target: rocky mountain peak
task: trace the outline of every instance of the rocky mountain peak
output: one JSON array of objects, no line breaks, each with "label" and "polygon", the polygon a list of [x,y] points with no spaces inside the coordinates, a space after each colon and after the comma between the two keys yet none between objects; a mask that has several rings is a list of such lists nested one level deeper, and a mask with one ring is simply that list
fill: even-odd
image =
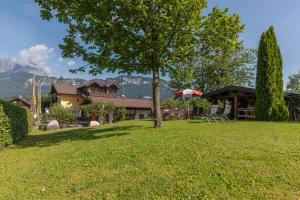
[{"label": "rocky mountain peak", "polygon": [[3,58],[5,59],[0,59],[0,73],[9,72],[26,72],[31,74],[35,74],[41,76],[50,76],[50,73],[46,70],[43,68],[38,66],[34,63],[31,63],[26,65],[18,63],[18,62],[13,59],[9,58]]}]

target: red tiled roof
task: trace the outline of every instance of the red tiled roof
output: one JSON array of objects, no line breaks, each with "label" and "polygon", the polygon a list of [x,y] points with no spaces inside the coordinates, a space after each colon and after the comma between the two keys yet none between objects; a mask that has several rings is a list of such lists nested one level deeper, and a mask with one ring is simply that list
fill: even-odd
[{"label": "red tiled roof", "polygon": [[77,88],[81,86],[79,85],[70,84],[62,83],[54,83],[53,86],[58,94],[77,94]]},{"label": "red tiled roof", "polygon": [[114,87],[119,88],[118,85],[114,84],[115,83],[110,83],[103,85],[99,82],[95,80],[91,80],[93,81],[88,81],[87,83],[78,85],[62,83],[54,83],[53,86],[59,95],[60,94],[77,94],[77,90],[78,88],[87,87],[94,83],[96,83],[100,86],[103,87],[107,87],[116,86]]},{"label": "red tiled roof", "polygon": [[120,97],[91,97],[92,101],[101,101],[113,103],[116,106],[122,106],[126,108],[141,108],[152,109],[153,105],[151,100],[135,99],[131,99]]}]

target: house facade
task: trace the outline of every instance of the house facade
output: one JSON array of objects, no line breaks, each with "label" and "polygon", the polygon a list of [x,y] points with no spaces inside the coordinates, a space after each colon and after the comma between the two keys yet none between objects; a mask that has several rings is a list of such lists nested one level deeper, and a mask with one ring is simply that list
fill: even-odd
[{"label": "house facade", "polygon": [[[52,84],[51,93],[51,103],[53,104],[58,103],[65,107],[73,108],[75,110],[77,109],[88,99],[94,102],[98,102],[97,101],[113,103],[117,107],[126,107],[126,119],[148,119],[152,111],[152,100],[136,99],[132,99],[117,95],[118,94],[119,87],[113,83],[103,84],[98,81],[94,80],[79,85],[75,84],[60,83],[56,83]],[[114,113],[109,113],[109,122],[112,122],[114,119]]]}]

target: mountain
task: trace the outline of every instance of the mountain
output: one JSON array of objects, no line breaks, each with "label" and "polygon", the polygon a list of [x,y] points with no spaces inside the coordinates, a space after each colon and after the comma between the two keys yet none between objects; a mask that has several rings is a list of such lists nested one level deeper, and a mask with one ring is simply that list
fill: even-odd
[{"label": "mountain", "polygon": [[31,74],[35,73],[36,75],[45,76],[50,76],[50,73],[48,72],[43,68],[38,66],[34,63],[25,64],[21,64],[16,61],[15,60],[10,58],[5,58],[7,59],[0,59],[0,73],[9,72],[26,72]]},{"label": "mountain", "polygon": [[[10,66],[9,62],[4,65],[0,65],[0,79],[0,99],[4,99],[7,100],[20,95],[24,97],[31,97],[31,84],[33,75],[31,71],[17,70],[15,65]],[[113,82],[120,86],[119,95],[124,95],[129,98],[136,98],[140,99],[145,98],[151,98],[152,94],[152,82],[151,78],[136,76],[126,76],[122,75],[115,78],[101,79],[95,79],[104,83]],[[51,77],[43,75],[37,75],[36,71],[33,72],[36,74],[36,84],[40,79],[41,83],[43,96],[49,94],[51,88],[51,84],[62,80],[56,77]],[[161,94],[162,100],[172,96],[172,92],[167,85],[167,81],[161,79]],[[83,79],[76,79],[66,78],[61,81],[68,83],[72,83],[81,84],[87,81]]]}]

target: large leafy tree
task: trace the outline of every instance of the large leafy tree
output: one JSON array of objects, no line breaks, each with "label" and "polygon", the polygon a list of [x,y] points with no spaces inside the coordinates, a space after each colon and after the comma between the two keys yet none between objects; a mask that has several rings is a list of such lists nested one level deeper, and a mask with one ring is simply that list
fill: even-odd
[{"label": "large leafy tree", "polygon": [[288,119],[288,110],[284,98],[283,86],[282,71],[283,63],[281,54],[280,49],[277,43],[277,40],[273,25],[267,31],[262,34],[259,46],[258,53],[257,71],[256,88],[256,109],[257,119],[262,120],[284,120]]},{"label": "large leafy tree", "polygon": [[253,64],[255,60],[255,50],[246,49],[240,39],[240,34],[244,31],[245,27],[241,24],[241,20],[239,14],[230,14],[228,9],[222,10],[218,7],[215,7],[211,13],[207,15],[202,26],[201,37],[201,44],[198,55],[195,59],[195,63],[197,84],[204,91],[210,91],[218,89],[227,85],[244,85],[251,81],[253,77]]},{"label": "large leafy tree", "polygon": [[287,91],[290,92],[298,94],[300,94],[300,70],[299,72],[290,76],[289,75],[289,80],[287,86]]},{"label": "large leafy tree", "polygon": [[254,80],[254,64],[256,60],[256,50],[252,49],[246,49],[239,38],[240,34],[244,31],[244,27],[241,23],[239,15],[235,14],[230,14],[228,9],[222,10],[218,7],[215,7],[211,13],[204,17],[203,22],[201,26],[200,41],[197,54],[193,58],[188,65],[185,63],[179,67],[175,66],[170,75],[171,79],[170,84],[173,88],[179,89],[183,86],[187,86],[199,88],[206,92],[218,89],[227,85],[247,85]]},{"label": "large leafy tree", "polygon": [[156,129],[162,127],[160,108],[160,93],[159,86],[160,74],[167,71],[170,66],[179,60],[182,61],[194,55],[195,47],[199,40],[198,33],[200,29],[202,16],[201,11],[207,4],[207,0],[83,0],[35,0],[41,6],[41,15],[43,19],[49,20],[54,17],[60,22],[66,24],[68,28],[64,43],[60,46],[65,57],[79,57],[89,64],[76,70],[82,71],[86,70],[95,75],[105,70],[123,73],[132,73],[134,72],[146,74],[152,73],[153,79],[153,100],[155,124]]},{"label": "large leafy tree", "polygon": [[169,75],[170,79],[169,84],[169,88],[170,86],[174,91],[182,89],[193,88],[195,85],[196,80],[195,77],[195,69],[193,65],[179,65],[175,67],[174,67],[169,70]]},{"label": "large leafy tree", "polygon": [[204,91],[207,92],[216,90],[228,85],[243,86],[253,86],[255,79],[255,67],[254,62],[256,58],[256,49],[247,49],[243,48],[235,51],[230,55],[222,56],[215,55],[215,56],[211,58],[199,57],[198,61],[195,67],[196,85]]}]

